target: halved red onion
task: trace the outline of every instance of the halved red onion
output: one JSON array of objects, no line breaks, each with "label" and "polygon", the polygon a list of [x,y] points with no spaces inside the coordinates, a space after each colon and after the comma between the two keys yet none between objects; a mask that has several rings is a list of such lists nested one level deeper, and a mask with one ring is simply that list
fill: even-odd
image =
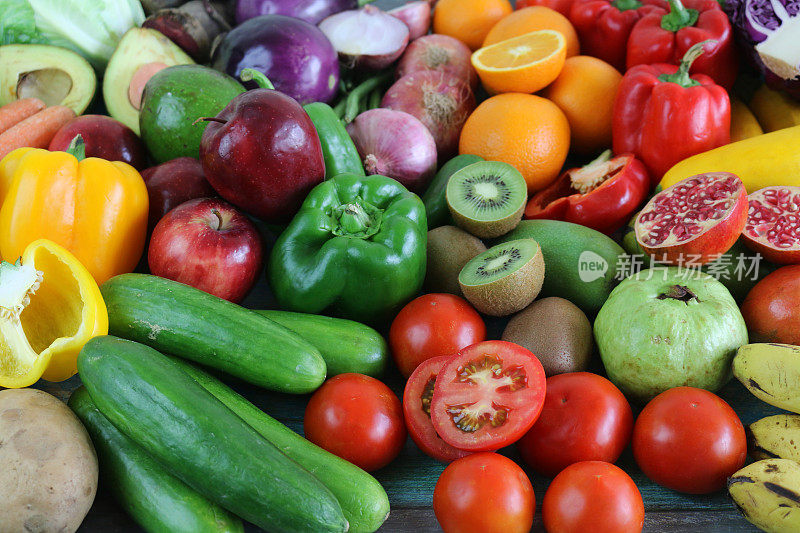
[{"label": "halved red onion", "polygon": [[417,118],[405,112],[388,109],[376,108],[359,114],[347,128],[364,163],[367,175],[379,174],[395,179],[413,192],[422,192],[436,171],[437,165],[436,145],[430,132]]},{"label": "halved red onion", "polygon": [[356,68],[366,70],[379,70],[388,66],[402,54],[409,42],[410,30],[404,22],[372,5],[367,5],[363,9],[343,11],[326,18],[319,25],[319,29],[324,33],[338,53],[341,63],[347,68]]},{"label": "halved red onion", "polygon": [[409,39],[413,40],[427,34],[431,24],[431,4],[426,0],[415,0],[386,12],[402,21],[408,26],[410,33]]},{"label": "halved red onion", "polygon": [[467,81],[474,90],[477,86],[478,77],[471,63],[471,50],[459,40],[449,36],[437,34],[432,34],[420,37],[409,44],[398,64],[396,74],[398,78],[417,71],[444,71],[460,77]]},{"label": "halved red onion", "polygon": [[435,141],[440,159],[444,160],[457,153],[460,134],[465,122],[476,106],[475,96],[466,81],[459,77],[443,71],[417,71],[402,77],[391,86],[382,99],[381,107],[403,111],[416,117],[429,129]]}]

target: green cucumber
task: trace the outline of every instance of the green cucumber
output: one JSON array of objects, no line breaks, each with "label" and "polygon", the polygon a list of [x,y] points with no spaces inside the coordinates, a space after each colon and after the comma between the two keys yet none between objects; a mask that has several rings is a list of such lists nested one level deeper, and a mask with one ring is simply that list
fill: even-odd
[{"label": "green cucumber", "polygon": [[142,274],[124,274],[113,277],[102,285],[101,291],[108,310],[110,334],[146,344],[162,352],[185,358],[222,371],[259,386],[281,392],[302,394],[312,392],[322,384],[326,375],[325,361],[315,347],[288,329],[252,311],[189,286],[159,277]]},{"label": "green cucumber", "polygon": [[168,472],[139,446],[117,429],[97,408],[84,386],[72,392],[68,405],[79,418],[90,435],[97,453],[104,484],[127,513],[148,533],[240,533],[244,530],[241,520],[221,507],[213,503]]},{"label": "green cucumber", "polygon": [[198,383],[288,456],[317,477],[338,499],[345,517],[349,523],[351,532],[372,532],[378,529],[388,516],[390,507],[386,492],[376,479],[358,467],[326,451],[305,439],[268,415],[214,377],[184,361],[176,360],[183,370],[195,379]]},{"label": "green cucumber", "polygon": [[343,373],[359,373],[377,377],[384,373],[389,359],[388,345],[380,333],[370,327],[355,321],[312,314],[275,310],[257,310],[256,312],[292,331],[313,345],[319,350],[327,365],[328,377]]},{"label": "green cucumber", "polygon": [[358,152],[352,139],[346,130],[341,120],[330,106],[321,102],[315,102],[303,106],[313,123],[318,134],[322,149],[325,166],[325,178],[328,179],[339,174],[350,173],[364,176],[365,172]]},{"label": "green cucumber", "polygon": [[445,196],[447,184],[451,176],[456,172],[469,165],[477,162],[484,161],[482,157],[470,154],[462,154],[451,159],[441,167],[433,179],[422,197],[423,202],[425,206],[429,230],[444,225],[451,224],[452,220]]},{"label": "green cucumber", "polygon": [[145,345],[111,336],[94,337],[82,349],[78,358],[79,373],[93,401],[110,422],[146,451],[172,474],[214,502],[265,530],[287,532],[342,532],[348,530],[348,524],[334,495],[314,476],[285,455],[187,374],[174,360]]}]

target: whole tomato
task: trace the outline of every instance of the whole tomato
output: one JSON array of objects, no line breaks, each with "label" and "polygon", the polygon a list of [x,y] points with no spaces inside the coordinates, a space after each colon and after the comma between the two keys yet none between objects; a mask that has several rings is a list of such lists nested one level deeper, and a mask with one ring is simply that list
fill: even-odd
[{"label": "whole tomato", "polygon": [[433,497],[433,506],[436,517],[445,533],[525,533],[530,531],[535,513],[535,497],[531,483],[524,471],[510,459],[492,452],[480,452],[459,459],[450,464],[442,473],[436,484]]},{"label": "whole tomato", "polygon": [[571,464],[583,461],[605,461],[611,463],[616,461],[630,440],[633,427],[633,415],[630,405],[616,386],[604,377],[586,372],[576,372],[551,376],[546,383],[546,395],[542,412],[534,425],[517,444],[523,459],[541,474],[552,477]]},{"label": "whole tomato", "polygon": [[612,464],[600,461],[585,461],[570,465],[558,474],[547,489],[542,504],[542,513],[545,529],[552,533],[638,533],[642,530],[645,512],[642,497],[634,482],[624,471]]},{"label": "whole tomato", "polygon": [[419,364],[428,359],[440,356],[450,356],[467,346],[484,340],[486,336],[485,324],[476,310],[463,298],[449,294],[426,294],[415,299],[406,305],[395,318],[389,331],[389,343],[395,362],[405,378],[409,377]]},{"label": "whole tomato", "polygon": [[753,287],[748,294],[741,308],[744,319],[751,336],[751,342],[773,342],[800,345],[800,265],[792,265],[780,268],[766,276]]},{"label": "whole tomato", "polygon": [[706,390],[690,387],[677,387],[661,393],[648,403],[637,418],[633,433],[633,451],[636,461],[644,473],[655,482],[673,490],[694,494],[704,494],[722,489],[726,483],[726,479],[744,465],[747,453],[745,430],[733,409],[719,397]]},{"label": "whole tomato", "polygon": [[304,419],[304,432],[307,439],[328,451],[368,471],[376,470],[390,463],[400,453],[406,438],[406,431],[401,404],[398,398],[385,384],[374,378],[362,374],[344,373],[329,379],[313,394],[306,408]]}]

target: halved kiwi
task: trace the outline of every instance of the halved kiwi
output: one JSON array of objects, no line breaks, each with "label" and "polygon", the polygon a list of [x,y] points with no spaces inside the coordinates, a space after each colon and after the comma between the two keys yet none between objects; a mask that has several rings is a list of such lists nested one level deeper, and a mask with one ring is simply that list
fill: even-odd
[{"label": "halved kiwi", "polygon": [[446,225],[428,231],[427,258],[427,269],[424,287],[430,292],[447,293],[458,295],[462,295],[458,280],[459,273],[466,263],[478,254],[485,252],[487,248],[480,239],[454,226]]},{"label": "halved kiwi", "polygon": [[459,275],[458,282],[465,297],[480,312],[494,316],[504,316],[518,311],[529,305],[540,292],[544,278],[545,266],[540,245],[534,239],[521,239],[500,244],[491,248],[475,257],[464,266]]},{"label": "halved kiwi", "polygon": [[454,220],[458,226],[481,238],[493,238],[506,234],[517,226],[522,217],[527,199],[527,185],[521,173],[507,163],[488,161],[482,161],[465,167],[451,176],[446,189],[446,199]]}]

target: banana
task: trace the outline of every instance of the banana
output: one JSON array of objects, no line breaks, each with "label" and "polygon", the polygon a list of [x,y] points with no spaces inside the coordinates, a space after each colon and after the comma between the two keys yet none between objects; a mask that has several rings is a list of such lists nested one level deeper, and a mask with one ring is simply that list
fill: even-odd
[{"label": "banana", "polygon": [[776,458],[788,459],[800,462],[800,415],[780,414],[764,418],[753,423],[747,427],[748,447],[750,456],[757,460]]},{"label": "banana", "polygon": [[736,472],[728,480],[728,491],[735,504],[748,521],[768,533],[797,533],[800,529],[800,464],[786,459],[768,459],[756,462]]},{"label": "banana", "polygon": [[791,345],[771,343],[745,345],[739,348],[733,362],[733,374],[754,395],[761,400],[774,406],[800,414],[800,347]]}]

